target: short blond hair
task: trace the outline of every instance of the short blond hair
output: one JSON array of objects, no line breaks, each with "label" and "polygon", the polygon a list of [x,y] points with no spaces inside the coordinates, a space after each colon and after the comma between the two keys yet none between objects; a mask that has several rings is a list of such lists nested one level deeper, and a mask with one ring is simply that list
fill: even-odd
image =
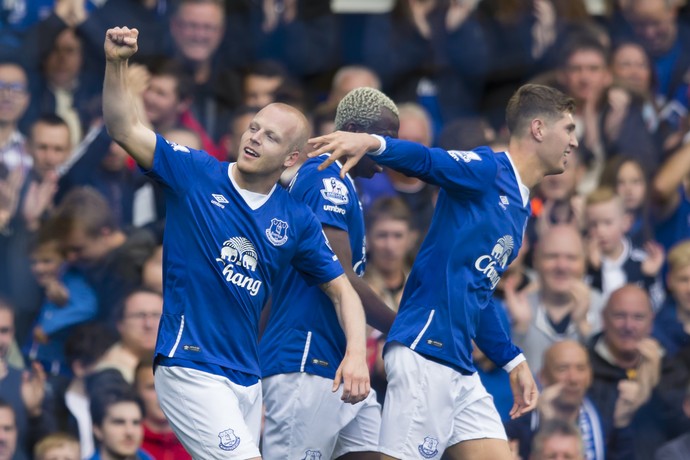
[{"label": "short blond hair", "polygon": [[587,196],[586,201],[586,205],[587,207],[598,204],[607,203],[614,201],[619,208],[623,211],[625,210],[623,201],[621,197],[617,194],[613,188],[609,187],[599,187],[593,191]]},{"label": "short blond hair", "polygon": [[34,456],[35,460],[43,460],[44,456],[48,454],[50,450],[59,447],[61,447],[67,444],[72,444],[76,445],[78,451],[80,447],[79,441],[72,435],[67,433],[59,432],[48,435],[41,440],[35,445],[34,452]]},{"label": "short blond hair", "polygon": [[673,246],[668,253],[667,258],[669,269],[671,273],[684,268],[690,265],[690,239],[686,239]]}]

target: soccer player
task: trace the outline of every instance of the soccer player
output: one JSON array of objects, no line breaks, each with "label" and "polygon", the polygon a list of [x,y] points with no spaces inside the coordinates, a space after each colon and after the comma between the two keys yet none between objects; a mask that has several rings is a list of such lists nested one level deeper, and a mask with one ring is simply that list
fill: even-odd
[{"label": "soccer player", "polygon": [[[308,286],[296,271],[285,271],[274,287],[270,317],[260,343],[260,360],[262,369],[265,418],[263,449],[264,458],[291,460],[321,454],[315,458],[337,458],[352,453],[348,458],[379,459],[378,442],[381,418],[379,405],[373,390],[362,404],[353,406],[341,403],[340,396],[329,391],[338,365],[346,351],[346,340],[330,300],[318,288]],[[321,172],[318,167],[329,155],[325,154],[304,162],[288,187],[292,196],[309,205],[319,221],[344,270],[363,302],[370,324],[386,333],[396,315],[361,278],[365,268],[365,237],[362,209],[350,174],[341,180],[339,164],[335,163]],[[338,105],[335,121],[336,128],[354,132],[364,132],[396,137],[399,125],[397,107],[387,96],[374,88],[358,88],[347,94]],[[371,176],[375,171],[376,164],[372,160],[359,164],[350,172],[354,175]]]},{"label": "soccer player", "polygon": [[168,211],[164,240],[164,304],[155,355],[155,384],[163,409],[180,441],[195,459],[260,459],[258,447],[262,403],[257,332],[260,312],[277,277],[285,270],[298,269],[310,284],[319,284],[332,300],[347,339],[347,352],[335,375],[334,388],[344,379],[342,400],[356,404],[369,394],[369,380],[365,357],[365,325],[363,307],[332,251],[328,248],[319,223],[306,205],[298,203],[276,184],[284,168],[293,165],[308,136],[308,122],[298,110],[283,104],[272,104],[258,112],[243,136],[237,163],[223,163],[200,151],[170,143],[144,126],[130,100],[125,77],[128,59],[137,51],[138,30],[125,28],[108,29],[105,40],[106,69],[103,96],[104,118],[109,134],[134,158],[142,169],[164,187]]},{"label": "soccer player", "polygon": [[516,417],[536,407],[537,391],[531,372],[519,349],[513,345],[498,319],[491,295],[505,269],[517,255],[530,211],[529,192],[544,176],[563,173],[568,153],[578,145],[574,135],[573,101],[555,89],[539,85],[525,85],[514,94],[508,104],[506,118],[511,135],[508,152],[494,152],[484,147],[469,151],[449,151],[427,148],[416,143],[358,133],[337,132],[309,140],[318,147],[309,156],[332,152],[322,168],[346,155],[348,159],[341,169],[342,176],[366,153],[377,162],[441,187],[432,224],[418,255],[406,285],[400,308],[388,337],[384,357],[389,382],[382,420],[380,448],[389,458],[439,458],[443,452],[452,459],[511,459],[504,429],[490,397],[481,384],[471,358],[472,338],[489,358],[509,372],[514,401],[510,416]]}]

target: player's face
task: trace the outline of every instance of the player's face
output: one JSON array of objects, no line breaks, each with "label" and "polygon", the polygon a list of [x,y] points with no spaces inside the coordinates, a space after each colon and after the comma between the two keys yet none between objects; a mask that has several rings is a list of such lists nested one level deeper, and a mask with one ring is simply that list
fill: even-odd
[{"label": "player's face", "polygon": [[289,111],[275,105],[269,105],[257,113],[242,136],[237,161],[238,168],[243,174],[269,175],[277,173],[292,165],[296,159],[295,143],[300,129],[300,121]]},{"label": "player's face", "polygon": [[94,426],[94,433],[96,437],[101,443],[102,449],[111,454],[110,458],[126,458],[135,455],[143,440],[142,415],[139,406],[133,402],[121,402],[112,405],[108,408],[107,413],[100,427]]},{"label": "player's face", "polygon": [[690,313],[690,265],[683,267],[674,269],[668,276],[668,286],[679,309],[680,309],[687,313]]},{"label": "player's face", "polygon": [[595,241],[604,255],[612,255],[620,245],[627,229],[627,219],[619,203],[615,200],[609,200],[611,201],[594,204],[587,206],[585,212],[589,237]]},{"label": "player's face", "polygon": [[646,193],[646,183],[644,173],[638,164],[633,162],[626,162],[620,167],[617,178],[616,190],[618,195],[621,196],[626,210],[633,212],[638,210],[642,205],[644,201]]},{"label": "player's face", "polygon": [[544,133],[543,144],[539,153],[542,165],[545,171],[545,175],[560,174],[565,171],[568,156],[573,149],[577,148],[578,144],[575,134],[575,125],[573,117],[571,113],[566,113],[557,120],[544,121]]},{"label": "player's face", "polygon": [[124,314],[122,320],[117,327],[122,341],[127,348],[133,349],[136,353],[145,352],[153,352],[156,341],[158,328],[163,307],[163,300],[161,296],[155,293],[143,292],[138,292],[129,296],[126,301]]},{"label": "player's face", "polygon": [[566,228],[555,228],[544,236],[540,242],[538,252],[535,260],[537,269],[545,291],[552,294],[569,294],[574,281],[583,278],[585,271],[585,260],[582,241],[574,229]]},{"label": "player's face", "polygon": [[649,336],[652,327],[653,315],[647,298],[639,291],[631,289],[623,292],[616,292],[604,311],[603,318],[605,340],[615,353],[633,355],[638,353],[637,348],[641,340]]},{"label": "player's face", "polygon": [[11,460],[14,456],[17,439],[17,431],[14,414],[10,408],[0,408],[0,460]]}]

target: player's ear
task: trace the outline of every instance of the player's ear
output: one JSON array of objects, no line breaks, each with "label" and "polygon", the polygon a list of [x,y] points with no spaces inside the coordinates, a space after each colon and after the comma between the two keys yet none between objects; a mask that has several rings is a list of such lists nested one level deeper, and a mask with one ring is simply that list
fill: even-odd
[{"label": "player's ear", "polygon": [[299,150],[294,150],[288,154],[283,165],[284,167],[289,168],[289,167],[294,166],[298,159],[300,154]]}]

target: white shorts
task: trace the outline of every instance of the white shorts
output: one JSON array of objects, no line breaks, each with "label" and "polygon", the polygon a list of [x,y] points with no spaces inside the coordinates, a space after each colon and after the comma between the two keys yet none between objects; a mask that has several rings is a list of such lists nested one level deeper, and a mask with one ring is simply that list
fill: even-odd
[{"label": "white shorts", "polygon": [[383,411],[380,444],[380,452],[398,459],[439,459],[447,447],[468,440],[487,438],[507,439],[501,419],[494,405],[492,396],[486,392],[476,372],[468,377],[448,367],[430,360],[402,345],[393,343],[386,351],[384,359],[388,382]]},{"label": "white shorts", "polygon": [[260,457],[258,446],[262,410],[261,383],[246,387],[236,384],[224,377],[189,368],[179,367],[158,366],[155,372],[155,387],[160,405],[177,437],[195,460],[230,459],[245,459]]},{"label": "white shorts", "polygon": [[331,391],[333,380],[305,373],[276,374],[262,380],[265,410],[264,435],[262,446],[263,458],[267,460],[325,459],[336,458],[350,452],[378,452],[378,442],[381,418],[381,408],[376,399],[376,395],[373,389],[364,401],[354,405],[341,401],[342,389],[334,393]]}]

